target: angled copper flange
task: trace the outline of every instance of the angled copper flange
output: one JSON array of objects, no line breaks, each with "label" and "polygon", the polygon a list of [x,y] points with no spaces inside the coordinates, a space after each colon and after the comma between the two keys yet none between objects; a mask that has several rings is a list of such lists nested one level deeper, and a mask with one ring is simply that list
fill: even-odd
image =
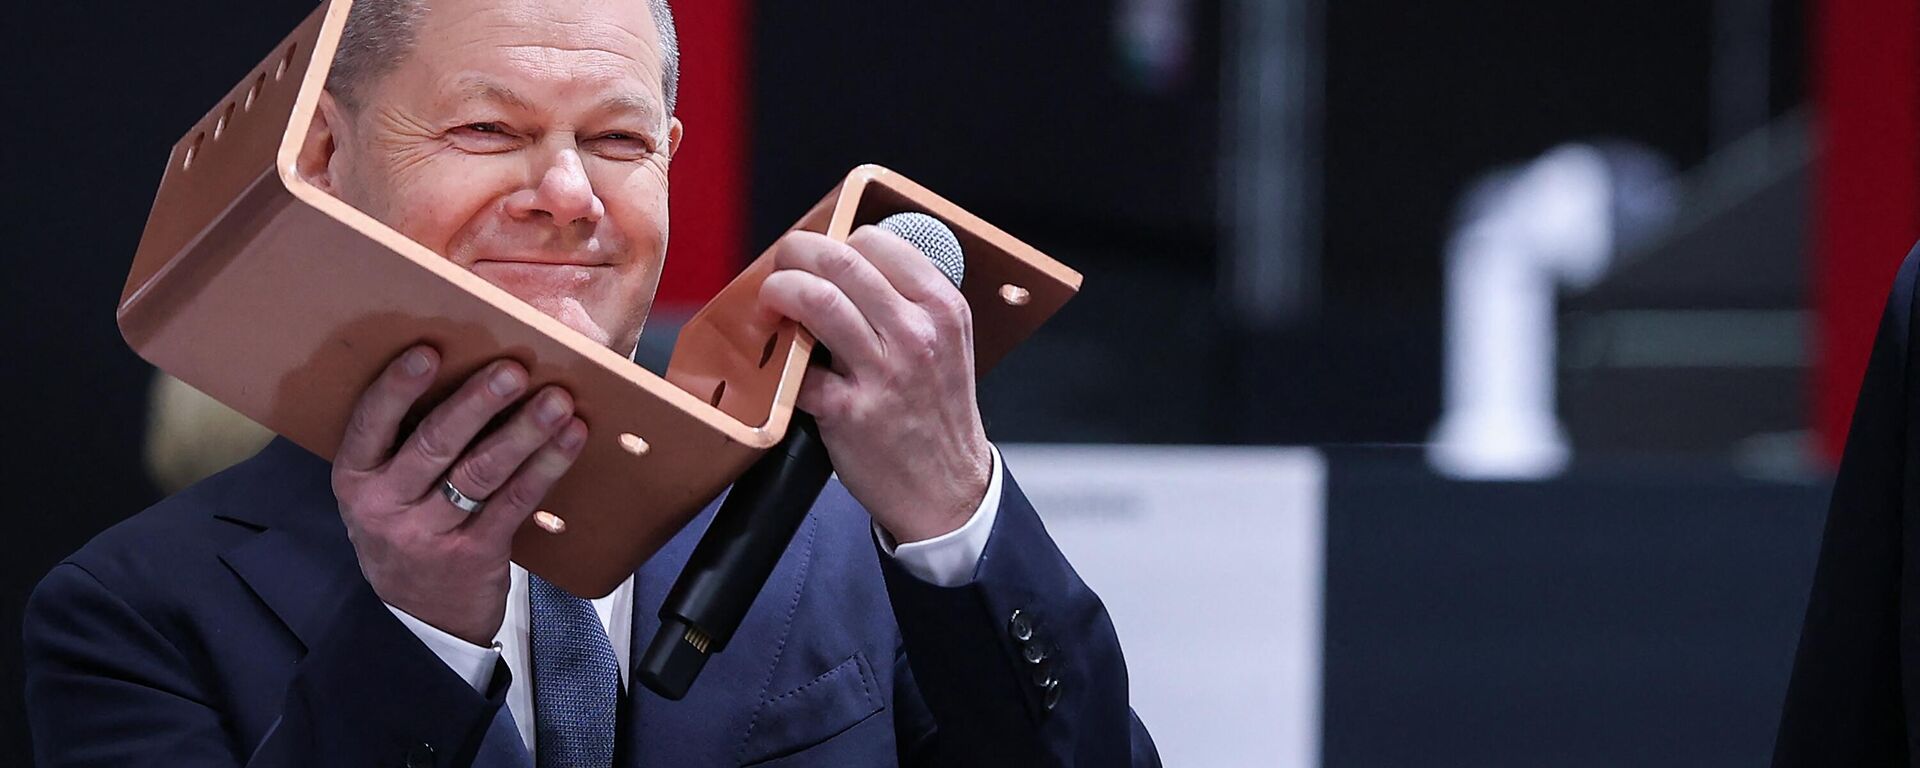
[{"label": "angled copper flange", "polygon": [[[492,359],[508,356],[528,366],[535,388],[554,382],[571,390],[592,435],[581,457],[514,541],[514,560],[578,596],[609,593],[785,433],[813,342],[790,322],[766,323],[753,310],[759,286],[771,269],[771,254],[763,254],[683,328],[664,380],[304,181],[294,170],[352,0],[331,0],[314,12],[174,147],[118,307],[118,323],[129,344],[146,360],[322,457],[333,457],[354,401],[390,360],[416,342],[432,343],[444,358],[433,401]],[[975,320],[976,367],[983,373],[1073,297],[1080,275],[905,178],[875,165],[857,168],[794,226],[843,240],[855,227],[903,210],[922,210],[948,223],[968,256],[965,292]]]}]

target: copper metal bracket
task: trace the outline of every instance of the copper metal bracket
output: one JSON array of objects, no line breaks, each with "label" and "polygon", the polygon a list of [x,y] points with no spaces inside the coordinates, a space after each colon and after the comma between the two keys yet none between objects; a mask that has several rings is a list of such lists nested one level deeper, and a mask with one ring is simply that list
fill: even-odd
[{"label": "copper metal bracket", "polygon": [[[431,342],[444,358],[436,393],[445,393],[489,361],[508,356],[528,366],[533,387],[559,383],[571,391],[592,435],[579,460],[514,540],[514,560],[577,596],[608,594],[785,433],[813,341],[790,321],[764,322],[753,311],[759,285],[772,268],[765,252],[683,328],[665,378],[657,376],[306,182],[294,170],[352,0],[330,0],[313,13],[175,145],[118,306],[118,323],[129,345],[149,362],[323,457],[333,457],[354,401],[388,362],[413,343]],[[1077,292],[1081,275],[900,175],[876,166],[861,166],[794,225],[842,240],[856,227],[902,210],[925,211],[951,226],[967,254],[966,294],[975,320],[976,368],[983,374]]]}]

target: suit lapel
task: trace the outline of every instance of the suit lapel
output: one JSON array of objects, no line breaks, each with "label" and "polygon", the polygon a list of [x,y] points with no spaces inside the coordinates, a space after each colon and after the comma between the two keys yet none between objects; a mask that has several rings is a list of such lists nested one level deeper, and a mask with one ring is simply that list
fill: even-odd
[{"label": "suit lapel", "polygon": [[[235,484],[231,503],[221,503],[217,517],[260,530],[258,534],[221,555],[222,560],[307,649],[325,633],[341,602],[363,578],[332,497],[329,464],[283,439],[276,440],[239,470],[242,482]],[[522,743],[510,710],[503,706],[484,738],[474,763],[475,768],[535,768],[535,762]],[[264,507],[256,503],[261,498],[284,499],[283,505]]]},{"label": "suit lapel", "polygon": [[695,546],[711,523],[713,516],[727,495],[724,491],[719,497],[712,501],[645,563],[635,574],[630,663],[636,663],[660,627],[659,611],[678,576],[685,567]]},{"label": "suit lapel", "polygon": [[535,768],[535,762],[521,738],[510,708],[503,706],[488,730],[473,763],[473,768]]},{"label": "suit lapel", "polygon": [[[306,648],[316,643],[361,575],[332,495],[328,463],[283,439],[277,439],[238,471],[244,474],[234,486],[235,503],[220,504],[216,516],[260,531],[220,557]],[[747,725],[767,694],[812,557],[811,538],[819,523],[810,514],[727,650],[714,656],[686,700],[669,703],[632,680],[617,735],[620,765],[658,764],[662,759],[732,756],[745,736]],[[659,609],[725,494],[707,507],[636,572],[629,663],[639,659],[659,628]],[[505,708],[488,733],[475,765],[484,768],[533,768],[533,764]],[[242,499],[281,498],[285,503],[267,509]]]},{"label": "suit lapel", "polygon": [[[215,516],[257,529],[261,532],[222,554],[221,559],[301,642],[310,649],[327,627],[340,604],[361,576],[331,493],[329,464],[281,437],[239,469],[242,474],[232,486],[231,501],[220,504]],[[280,505],[259,505],[262,498],[280,499]]]},{"label": "suit lapel", "polygon": [[269,529],[220,557],[306,648],[311,648],[325,631],[343,601],[352,591],[354,579],[360,576],[351,556],[344,559],[282,530]]},{"label": "suit lapel", "polygon": [[[647,561],[635,574],[628,664],[635,667],[660,627],[659,611],[678,574],[683,570],[694,546],[707,527],[721,500],[716,499]],[[643,738],[642,724],[664,716],[671,704],[645,688],[639,681],[639,675],[629,668],[629,684],[617,733],[618,744],[616,753],[619,765],[632,766],[658,764],[661,757],[680,750],[666,749],[651,738]],[[644,761],[639,758],[647,753],[653,758]]]},{"label": "suit lapel", "polygon": [[[813,558],[812,542],[820,521],[809,513],[726,649],[713,655],[685,699],[670,702],[642,686],[634,674],[619,732],[620,765],[733,765],[737,762],[754,718],[766,698],[789,637],[789,632]],[[660,626],[658,614],[669,591],[726,495],[722,494],[636,572],[630,662],[640,659]]]}]

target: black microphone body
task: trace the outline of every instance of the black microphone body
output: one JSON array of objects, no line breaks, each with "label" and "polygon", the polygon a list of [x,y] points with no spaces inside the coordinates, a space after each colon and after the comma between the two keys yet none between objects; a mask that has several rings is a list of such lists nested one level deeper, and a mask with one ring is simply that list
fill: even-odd
[{"label": "black microphone body", "polygon": [[[795,409],[783,441],[758,460],[734,484],[660,609],[661,627],[640,658],[636,674],[643,684],[668,700],[682,700],[709,657],[725,648],[832,473],[833,467],[813,416]],[[878,225],[911,242],[957,286],[961,283],[965,265],[958,241],[945,225],[923,213],[901,213],[881,221]],[[816,345],[811,364],[828,367],[831,359],[826,348]]]},{"label": "black microphone body", "polygon": [[796,409],[792,415],[788,433],[778,446],[764,455],[736,481],[663,604],[660,627],[640,661],[637,675],[648,688],[673,701],[683,698],[710,654],[724,649],[834,470],[813,417]]}]

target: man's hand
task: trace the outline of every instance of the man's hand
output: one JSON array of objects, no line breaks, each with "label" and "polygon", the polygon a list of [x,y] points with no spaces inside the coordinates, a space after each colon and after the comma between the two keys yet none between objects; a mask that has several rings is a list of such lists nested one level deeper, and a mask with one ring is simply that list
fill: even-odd
[{"label": "man's hand", "polygon": [[790,232],[776,245],[774,269],[758,294],[763,311],[794,319],[832,352],[833,370],[810,369],[796,404],[816,419],[837,473],[852,494],[887,532],[902,544],[932,538],[961,527],[982,502],[993,462],[976,401],[971,312],[963,296],[915,246],[883,229],[863,225],[842,244],[812,232]]},{"label": "man's hand", "polygon": [[[573,398],[559,387],[547,387],[530,398],[497,428],[482,434],[492,419],[520,399],[529,375],[520,364],[504,359],[485,366],[427,415],[401,445],[395,446],[404,416],[432,384],[439,359],[434,349],[422,346],[408,350],[392,363],[359,399],[333,463],[332,487],[363,573],[381,600],[433,626],[477,645],[489,645],[502,624],[510,578],[509,557],[512,535],[579,455],[587,434],[585,423],[573,416]],[[470,516],[442,497],[442,477],[470,499],[485,499],[485,506]]]}]

